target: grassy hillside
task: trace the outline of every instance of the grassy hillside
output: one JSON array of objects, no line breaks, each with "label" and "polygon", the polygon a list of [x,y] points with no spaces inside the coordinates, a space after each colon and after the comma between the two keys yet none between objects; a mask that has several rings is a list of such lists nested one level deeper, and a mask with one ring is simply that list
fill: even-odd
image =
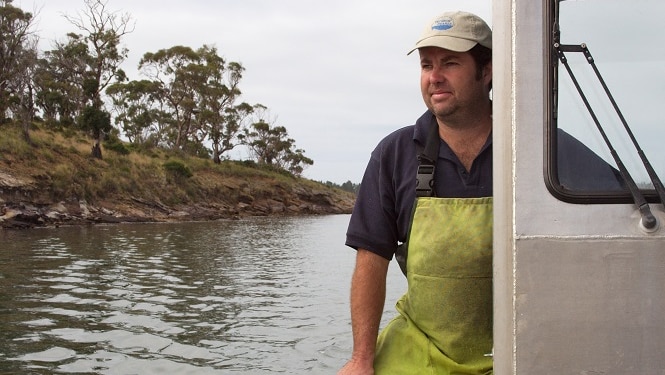
[{"label": "grassy hillside", "polygon": [[10,211],[16,213],[27,206],[43,210],[50,207],[52,211],[61,212],[64,208],[69,216],[86,216],[73,211],[90,209],[100,213],[97,217],[115,218],[115,221],[134,220],[152,221],[167,220],[205,220],[250,215],[346,213],[351,211],[354,199],[353,194],[312,181],[260,167],[250,162],[228,161],[216,164],[210,160],[191,157],[157,149],[145,151],[120,152],[124,147],[102,147],[103,159],[90,158],[92,141],[82,133],[70,131],[62,132],[34,128],[30,133],[33,145],[29,145],[23,138],[18,126],[3,123],[0,127],[0,209],[0,217],[7,217]]}]

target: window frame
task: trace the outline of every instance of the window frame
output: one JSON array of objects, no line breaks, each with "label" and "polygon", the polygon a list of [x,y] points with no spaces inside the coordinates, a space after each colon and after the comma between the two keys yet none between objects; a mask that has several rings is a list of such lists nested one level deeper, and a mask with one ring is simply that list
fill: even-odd
[{"label": "window frame", "polygon": [[[567,74],[560,61],[553,45],[558,39],[558,31],[556,21],[559,3],[564,0],[549,0],[547,4],[547,40],[545,41],[547,46],[544,61],[546,65],[546,112],[544,136],[544,174],[545,184],[549,192],[556,198],[567,203],[584,204],[618,204],[635,203],[629,190],[574,190],[564,187],[559,180],[558,157],[558,108],[559,74]],[[653,189],[639,189],[649,203],[659,203],[657,192]]]}]

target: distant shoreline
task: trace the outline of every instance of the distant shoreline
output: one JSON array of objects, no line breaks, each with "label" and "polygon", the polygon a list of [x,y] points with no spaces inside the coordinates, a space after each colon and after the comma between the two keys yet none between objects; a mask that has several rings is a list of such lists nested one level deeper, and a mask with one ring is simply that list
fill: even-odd
[{"label": "distant shoreline", "polygon": [[[351,195],[347,196],[323,187],[319,190],[301,189],[287,206],[284,201],[268,198],[254,200],[248,203],[239,201],[234,204],[205,202],[186,205],[168,206],[160,202],[131,197],[116,201],[106,201],[96,204],[90,204],[84,200],[34,203],[28,200],[9,200],[0,197],[0,227],[7,229],[24,229],[38,227],[53,227],[79,225],[130,223],[146,223],[231,220],[255,216],[295,216],[341,214],[351,214],[354,201]],[[7,187],[0,175],[0,196],[7,195]],[[11,195],[18,196],[30,195],[14,187]]]},{"label": "distant shoreline", "polygon": [[0,130],[0,228],[20,229],[25,228],[112,223],[208,221],[256,216],[295,216],[351,213],[355,200],[355,194],[341,188],[303,178],[274,166],[250,161],[221,160],[218,164],[205,157],[190,156],[183,153],[158,147],[133,149],[124,146],[116,148],[101,143],[102,158],[91,157],[91,140],[84,132],[72,131],[62,132],[34,126],[30,131],[30,142],[26,142],[20,127],[14,124],[2,124]]}]

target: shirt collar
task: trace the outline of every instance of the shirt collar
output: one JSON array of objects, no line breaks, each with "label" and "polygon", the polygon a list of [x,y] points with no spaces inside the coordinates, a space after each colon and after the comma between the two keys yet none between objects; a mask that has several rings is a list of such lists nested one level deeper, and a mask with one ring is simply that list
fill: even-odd
[{"label": "shirt collar", "polygon": [[[430,126],[438,126],[434,114],[428,110],[420,116],[416,122],[414,126],[414,132],[413,139],[418,143],[422,145],[426,143],[427,136],[429,132]],[[486,142],[481,151],[481,152],[487,148],[492,145],[492,131],[491,131]]]}]

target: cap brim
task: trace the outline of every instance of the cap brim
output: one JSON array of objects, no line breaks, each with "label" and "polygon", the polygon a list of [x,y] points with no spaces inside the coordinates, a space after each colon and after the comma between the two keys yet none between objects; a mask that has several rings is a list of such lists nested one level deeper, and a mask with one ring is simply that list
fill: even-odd
[{"label": "cap brim", "polygon": [[440,36],[434,36],[423,39],[417,42],[414,48],[409,51],[407,55],[420,48],[429,47],[437,47],[457,52],[464,52],[468,51],[474,47],[478,43],[475,41],[456,37],[446,36]]}]

